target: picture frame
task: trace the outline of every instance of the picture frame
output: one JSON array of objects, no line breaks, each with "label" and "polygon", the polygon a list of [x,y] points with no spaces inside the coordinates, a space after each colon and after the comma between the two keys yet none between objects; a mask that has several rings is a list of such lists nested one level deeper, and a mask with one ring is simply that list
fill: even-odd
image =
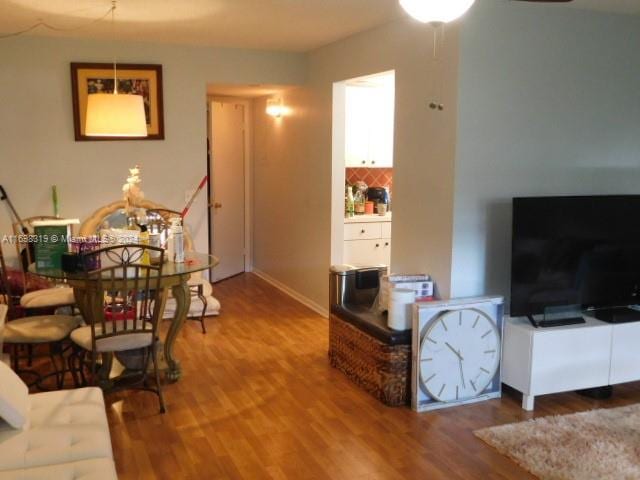
[{"label": "picture frame", "polygon": [[109,93],[113,91],[114,75],[114,65],[110,63],[89,63],[71,62],[71,79],[74,127],[75,141],[146,140],[161,140],[165,139],[163,105],[162,64],[117,64],[118,94],[127,94],[133,91],[143,96],[144,100],[148,134],[147,137],[91,137],[86,135],[84,130],[88,95],[92,93]]}]

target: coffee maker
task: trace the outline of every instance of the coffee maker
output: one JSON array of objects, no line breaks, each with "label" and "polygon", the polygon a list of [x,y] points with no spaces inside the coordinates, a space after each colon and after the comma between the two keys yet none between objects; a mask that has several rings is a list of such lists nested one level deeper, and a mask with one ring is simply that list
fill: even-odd
[{"label": "coffee maker", "polygon": [[385,187],[369,187],[367,193],[367,201],[373,201],[376,206],[379,203],[384,203],[387,207],[387,211],[390,211],[390,199],[388,189]]}]

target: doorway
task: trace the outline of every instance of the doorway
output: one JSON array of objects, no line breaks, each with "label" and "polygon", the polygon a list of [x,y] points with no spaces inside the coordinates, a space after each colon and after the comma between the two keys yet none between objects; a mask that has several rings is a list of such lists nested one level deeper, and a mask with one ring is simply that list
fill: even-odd
[{"label": "doorway", "polygon": [[209,121],[208,137],[209,141],[209,170],[211,180],[209,184],[209,231],[210,251],[221,260],[219,264],[212,272],[211,281],[217,282],[251,270],[250,241],[249,179],[250,157],[249,147],[250,103],[244,99],[224,98],[213,98],[208,101]]},{"label": "doorway", "polygon": [[362,267],[391,265],[392,231],[392,216],[395,106],[395,71],[387,71],[334,83],[333,88],[332,164],[331,264],[346,264]]}]

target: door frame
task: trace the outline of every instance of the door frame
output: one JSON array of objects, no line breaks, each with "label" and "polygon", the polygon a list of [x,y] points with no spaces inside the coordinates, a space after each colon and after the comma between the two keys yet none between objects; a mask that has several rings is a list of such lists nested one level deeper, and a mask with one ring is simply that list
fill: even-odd
[{"label": "door frame", "polygon": [[[211,136],[212,132],[211,117],[212,113],[211,104],[215,102],[238,104],[243,105],[245,110],[244,123],[244,244],[244,268],[245,272],[253,272],[253,148],[253,130],[252,126],[253,110],[253,101],[249,99],[240,97],[214,96],[207,96],[207,131],[208,147],[207,170],[209,174],[210,183],[213,184],[213,170],[210,160],[213,160]],[[208,198],[207,221],[209,236],[209,250],[211,254],[215,254],[213,247],[213,239],[211,234],[212,220],[211,212],[213,199]],[[211,187],[209,187],[208,196],[210,195]]]},{"label": "door frame", "polygon": [[345,157],[346,133],[346,90],[347,80],[333,83],[332,112],[332,183],[331,194],[332,198],[331,207],[331,236],[330,240],[331,248],[330,259],[332,265],[344,264],[344,227],[346,164]]},{"label": "door frame", "polygon": [[395,157],[395,137],[397,117],[395,115],[395,106],[397,102],[396,90],[397,86],[396,69],[390,69],[372,73],[334,82],[332,86],[332,150],[331,169],[332,173],[331,180],[331,234],[330,242],[331,248],[330,255],[331,265],[344,264],[344,219],[346,168],[346,104],[347,86],[361,80],[382,75],[394,74],[394,148],[393,153]]}]

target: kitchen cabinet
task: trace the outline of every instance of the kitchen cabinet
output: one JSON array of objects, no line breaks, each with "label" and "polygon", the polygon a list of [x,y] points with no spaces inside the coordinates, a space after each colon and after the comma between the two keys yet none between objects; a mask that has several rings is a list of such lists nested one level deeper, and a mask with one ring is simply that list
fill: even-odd
[{"label": "kitchen cabinet", "polygon": [[373,223],[345,224],[344,231],[344,239],[348,241],[353,240],[378,239],[382,238],[382,226],[381,222],[377,222]]},{"label": "kitchen cabinet", "polygon": [[390,265],[391,239],[391,223],[388,221],[370,221],[372,222],[345,223],[344,228],[344,240],[343,263],[359,266]]},{"label": "kitchen cabinet", "polygon": [[346,103],[345,159],[346,167],[383,168],[393,168],[394,99],[394,91],[393,84],[382,84],[384,85],[364,86],[360,85],[346,86]]},{"label": "kitchen cabinet", "polygon": [[391,239],[375,239],[373,240],[363,240],[345,241],[344,252],[344,263],[357,266],[390,265],[390,257]]}]

